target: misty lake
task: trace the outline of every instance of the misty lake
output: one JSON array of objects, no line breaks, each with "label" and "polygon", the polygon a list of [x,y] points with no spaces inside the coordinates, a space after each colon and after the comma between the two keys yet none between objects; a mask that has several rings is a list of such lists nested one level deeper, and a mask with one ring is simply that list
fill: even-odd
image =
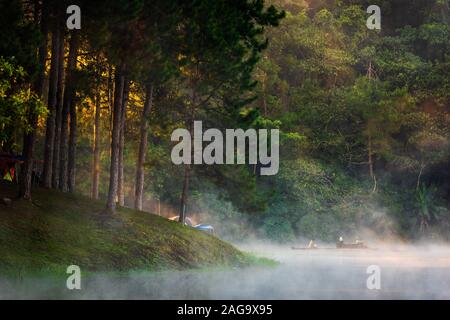
[{"label": "misty lake", "polygon": [[[292,250],[289,246],[255,245],[240,245],[240,249],[280,261],[278,266],[261,266],[241,269],[150,272],[139,272],[122,275],[99,274],[82,277],[82,290],[68,290],[64,279],[44,279],[0,280],[0,298],[75,299],[450,299],[450,248],[441,246],[382,248],[373,250]],[[381,289],[372,291],[367,288],[367,268],[372,265],[379,266]]]}]

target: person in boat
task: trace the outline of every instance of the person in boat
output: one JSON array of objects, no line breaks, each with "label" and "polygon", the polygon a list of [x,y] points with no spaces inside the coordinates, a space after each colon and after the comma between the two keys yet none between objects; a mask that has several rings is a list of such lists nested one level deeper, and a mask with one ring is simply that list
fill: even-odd
[{"label": "person in boat", "polygon": [[356,247],[361,248],[366,248],[366,246],[364,242],[365,241],[363,241],[358,238],[354,241],[356,242],[354,243]]},{"label": "person in boat", "polygon": [[311,239],[307,247],[309,249],[316,249],[317,247],[317,246],[313,239]]},{"label": "person in boat", "polygon": [[340,236],[338,241],[337,244],[337,248],[342,248],[344,245],[344,241],[342,236]]}]

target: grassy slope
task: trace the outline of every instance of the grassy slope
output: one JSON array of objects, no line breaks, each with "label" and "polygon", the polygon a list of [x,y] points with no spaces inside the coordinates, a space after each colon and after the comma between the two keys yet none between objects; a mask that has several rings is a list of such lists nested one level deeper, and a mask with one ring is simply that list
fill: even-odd
[{"label": "grassy slope", "polygon": [[[74,264],[80,266],[82,270],[99,271],[119,271],[143,269],[147,270],[180,269],[210,266],[234,266],[245,265],[251,262],[252,258],[234,248],[233,246],[203,232],[194,230],[155,215],[119,207],[115,216],[106,218],[102,214],[105,203],[77,195],[72,195],[50,190],[38,189],[34,191],[32,203],[22,200],[15,200],[10,206],[0,205],[0,273],[28,273],[48,271],[65,272],[68,265]],[[13,187],[0,184],[0,197],[8,196],[12,197],[17,193]]]}]

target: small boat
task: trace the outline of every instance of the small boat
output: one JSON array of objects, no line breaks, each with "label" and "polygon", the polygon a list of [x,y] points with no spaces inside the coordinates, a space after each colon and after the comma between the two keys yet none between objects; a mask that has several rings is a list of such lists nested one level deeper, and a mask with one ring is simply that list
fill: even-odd
[{"label": "small boat", "polygon": [[372,249],[368,247],[367,247],[363,241],[357,240],[353,243],[344,243],[341,238],[336,244],[336,247],[327,247],[321,248],[316,245],[317,244],[311,243],[306,247],[294,247],[296,246],[291,247],[291,249],[296,250],[326,250],[347,249]]},{"label": "small boat", "polygon": [[336,248],[328,247],[321,248],[319,247],[298,247],[292,246],[291,249],[294,250],[336,250]]},{"label": "small boat", "polygon": [[336,248],[339,249],[365,249],[369,248],[363,243],[365,242],[357,241],[353,243],[347,243],[339,242],[336,244]]}]

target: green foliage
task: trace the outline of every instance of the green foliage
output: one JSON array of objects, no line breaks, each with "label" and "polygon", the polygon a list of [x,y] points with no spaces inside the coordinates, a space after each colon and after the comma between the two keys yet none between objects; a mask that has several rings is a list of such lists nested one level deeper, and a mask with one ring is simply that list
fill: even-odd
[{"label": "green foliage", "polygon": [[13,150],[17,151],[18,147],[14,145],[13,135],[20,130],[29,131],[33,129],[28,122],[27,113],[28,110],[34,110],[37,115],[45,115],[46,109],[37,96],[28,88],[24,84],[24,80],[26,73],[22,67],[17,65],[14,59],[6,59],[0,56],[0,148],[6,150],[12,151]]},{"label": "green foliage", "polygon": [[307,239],[320,239],[326,241],[333,242],[342,234],[339,229],[339,221],[331,214],[307,214],[302,217],[296,225],[299,234],[303,237]]},{"label": "green foliage", "polygon": [[27,80],[33,80],[36,73],[39,68],[36,53],[36,49],[42,36],[38,31],[32,21],[26,18],[22,3],[18,0],[13,0],[9,1],[0,1],[0,33],[1,37],[0,46],[0,55],[7,59],[13,56],[16,64],[21,66],[26,73]]},{"label": "green foliage", "polygon": [[[446,7],[436,1],[416,3],[407,8],[387,1],[380,2],[384,16],[382,32],[370,31],[364,26],[367,15],[365,8],[372,3],[348,1],[315,5],[312,9],[307,3],[299,4],[294,10],[290,1],[277,1],[280,6],[287,9],[287,16],[278,28],[269,31],[271,43],[256,71],[258,99],[253,104],[267,120],[279,120],[282,133],[280,173],[275,177],[261,179],[260,185],[274,189],[263,219],[270,226],[289,224],[292,228],[282,227],[288,239],[292,235],[332,240],[339,232],[357,233],[358,228],[371,228],[383,234],[397,233],[410,237],[420,232],[420,226],[415,222],[421,209],[410,204],[416,203],[415,189],[418,180],[434,185],[432,202],[447,203],[448,174],[443,172],[449,160],[448,109],[449,76],[448,59],[449,28],[444,18]],[[372,193],[368,159],[369,151],[378,188]],[[443,173],[447,178],[435,179]],[[432,218],[430,224],[438,225]]]},{"label": "green foliage", "polygon": [[190,208],[193,213],[198,212],[198,219],[205,224],[210,224],[216,227],[216,234],[222,239],[237,241],[245,240],[249,237],[248,230],[249,221],[246,216],[234,207],[233,203],[223,198],[220,198],[220,193],[213,189],[205,192],[201,192],[192,198],[192,204]]},{"label": "green foliage", "polygon": [[278,216],[275,212],[268,218],[264,221],[263,226],[264,234],[263,234],[266,238],[276,242],[284,243],[293,241],[295,238],[294,231],[291,224],[287,220],[285,215]]}]

